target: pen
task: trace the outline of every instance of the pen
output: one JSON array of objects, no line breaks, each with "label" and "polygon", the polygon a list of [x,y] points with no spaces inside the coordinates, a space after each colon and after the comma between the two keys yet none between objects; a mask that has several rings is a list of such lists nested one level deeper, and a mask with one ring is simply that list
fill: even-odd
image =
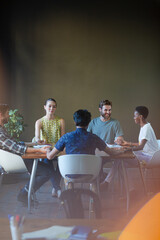
[{"label": "pen", "polygon": [[22,216],[22,218],[20,220],[19,226],[22,227],[24,223],[25,219],[25,216]]},{"label": "pen", "polygon": [[20,222],[20,216],[18,215],[16,215],[15,220],[17,226],[19,226]]}]

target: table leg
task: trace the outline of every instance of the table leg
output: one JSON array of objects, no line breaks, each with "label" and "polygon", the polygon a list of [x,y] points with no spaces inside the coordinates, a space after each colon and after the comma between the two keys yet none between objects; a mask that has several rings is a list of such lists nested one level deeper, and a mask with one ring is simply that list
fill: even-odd
[{"label": "table leg", "polygon": [[34,159],[33,166],[32,165],[32,170],[30,178],[29,186],[28,195],[28,211],[31,212],[31,197],[32,191],[34,184],[34,182],[36,174],[37,167],[38,163],[38,159]]},{"label": "table leg", "polygon": [[126,194],[127,208],[127,212],[128,214],[129,206],[130,197],[129,194],[129,188],[128,179],[127,175],[126,168],[124,165],[124,162],[122,158],[121,163],[123,173],[125,186]]}]

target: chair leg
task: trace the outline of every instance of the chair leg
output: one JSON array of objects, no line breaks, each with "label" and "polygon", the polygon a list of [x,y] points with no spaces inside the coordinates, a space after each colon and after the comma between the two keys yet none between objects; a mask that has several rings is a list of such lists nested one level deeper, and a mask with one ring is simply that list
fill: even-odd
[{"label": "chair leg", "polygon": [[144,193],[147,197],[147,189],[145,180],[142,167],[140,162],[137,158],[138,164],[138,165],[140,173],[141,179],[143,184],[144,192]]},{"label": "chair leg", "polygon": [[[93,199],[94,198],[90,197],[89,202],[89,219],[91,219],[94,213],[94,209],[93,211],[94,208],[93,203],[94,205],[93,200]],[[97,189],[95,189],[96,185],[94,184],[90,184],[90,190],[96,193],[97,191]]]},{"label": "chair leg", "polygon": [[100,176],[98,176],[96,182],[97,189],[97,193],[100,199]]},{"label": "chair leg", "polygon": [[74,189],[74,183],[72,182],[68,182],[67,187],[67,189]]},{"label": "chair leg", "polygon": [[93,208],[94,209],[93,203],[94,205],[93,199],[94,198],[90,197],[89,206],[89,219],[93,218],[94,212]]},{"label": "chair leg", "polygon": [[[155,186],[155,182],[156,183],[154,179],[153,169],[150,169],[144,168],[144,177],[147,189],[147,195],[152,195],[155,191],[156,190],[152,187]],[[148,174],[149,172],[149,176],[148,178]]]},{"label": "chair leg", "polygon": [[98,187],[97,189],[98,185],[97,187],[97,182],[93,182],[95,183],[90,183],[90,190],[96,193],[97,195],[98,193]]},{"label": "chair leg", "polygon": [[68,182],[65,178],[64,180],[64,188],[66,191],[68,186]]},{"label": "chair leg", "polygon": [[4,174],[0,174],[0,188],[3,180],[3,178]]}]

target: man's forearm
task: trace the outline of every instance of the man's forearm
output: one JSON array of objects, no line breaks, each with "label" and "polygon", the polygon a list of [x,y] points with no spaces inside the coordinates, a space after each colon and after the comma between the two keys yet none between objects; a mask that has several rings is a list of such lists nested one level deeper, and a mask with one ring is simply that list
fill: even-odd
[{"label": "man's forearm", "polygon": [[35,152],[43,153],[43,152],[40,147],[39,149],[37,148],[35,148],[27,147],[26,152],[27,153],[37,153]]},{"label": "man's forearm", "polygon": [[47,153],[47,157],[50,161],[51,160],[61,151],[57,150],[55,147],[50,151],[48,148]]}]

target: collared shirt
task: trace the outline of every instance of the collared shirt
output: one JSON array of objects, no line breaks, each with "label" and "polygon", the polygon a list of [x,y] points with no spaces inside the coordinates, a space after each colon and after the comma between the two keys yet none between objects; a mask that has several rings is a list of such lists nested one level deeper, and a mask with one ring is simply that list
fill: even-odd
[{"label": "collared shirt", "polygon": [[0,149],[1,149],[11,152],[15,154],[22,155],[25,153],[27,147],[23,144],[18,143],[13,139],[10,138],[5,129],[1,126],[0,127]]},{"label": "collared shirt", "polygon": [[102,151],[104,151],[106,147],[106,145],[104,141],[100,139],[97,135],[87,132],[86,129],[82,128],[78,128],[74,131],[69,133],[67,133],[61,137],[59,141],[56,143],[55,148],[60,151],[64,151],[63,150],[65,147],[66,154],[88,154],[95,155],[95,149],[97,148]]}]

